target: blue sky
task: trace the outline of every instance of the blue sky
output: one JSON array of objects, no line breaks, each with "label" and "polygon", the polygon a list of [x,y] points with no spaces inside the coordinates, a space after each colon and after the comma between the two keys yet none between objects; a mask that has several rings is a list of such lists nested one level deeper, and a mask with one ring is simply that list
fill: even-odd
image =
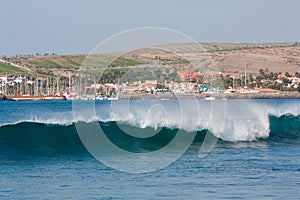
[{"label": "blue sky", "polygon": [[165,0],[153,0],[149,1],[135,0],[118,1],[114,0],[107,1],[95,0],[78,1],[74,0],[8,0],[1,2],[1,8],[0,17],[1,21],[0,36],[0,55],[11,55],[33,53],[52,53],[65,54],[88,53],[98,44],[110,36],[129,29],[140,27],[160,27],[174,29],[190,36],[200,42],[289,42],[300,41],[300,0],[189,0],[185,1]]}]

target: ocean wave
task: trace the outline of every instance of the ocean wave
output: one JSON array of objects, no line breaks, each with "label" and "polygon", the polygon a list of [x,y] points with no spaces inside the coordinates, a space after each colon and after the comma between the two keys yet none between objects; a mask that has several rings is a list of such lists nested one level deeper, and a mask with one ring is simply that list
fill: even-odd
[{"label": "ocean wave", "polygon": [[[0,127],[0,141],[1,145],[21,147],[53,148],[57,147],[70,150],[82,145],[78,136],[76,128],[76,123],[83,123],[85,124],[98,123],[106,134],[109,139],[129,148],[131,146],[138,146],[134,143],[142,144],[146,141],[147,145],[151,146],[152,145],[157,146],[158,142],[164,144],[172,139],[179,129],[177,128],[162,127],[158,130],[152,127],[141,127],[133,126],[127,123],[120,123],[115,121],[103,122],[96,121],[92,122],[60,123],[53,123],[53,121],[43,122],[31,122],[25,121],[7,125]],[[261,129],[256,127],[257,120],[252,123],[247,121],[248,126],[243,128],[239,122],[239,130],[235,130],[232,124],[228,123],[224,126],[228,126],[223,129],[224,133],[222,133],[220,139],[224,141],[236,142],[241,141],[265,140],[270,141],[274,140],[287,142],[295,140],[299,142],[300,136],[300,116],[294,116],[289,114],[279,117],[273,116],[269,116],[269,125],[267,133],[258,133]],[[130,130],[141,134],[155,131],[158,133],[148,138],[137,138],[127,134],[121,127],[126,127]],[[197,131],[197,134],[206,134],[206,132],[211,132],[207,129],[202,129]],[[237,135],[237,131],[240,134],[244,134],[243,136]],[[253,136],[249,136],[250,132],[254,134]],[[187,130],[186,134],[190,134]]]},{"label": "ocean wave", "polygon": [[[99,122],[103,127],[110,126],[118,127],[115,132],[122,132],[139,137],[143,137],[145,130],[152,131],[154,135],[163,130],[183,130],[187,132],[191,132],[208,130],[216,137],[224,141],[235,142],[243,142],[267,139],[274,134],[283,138],[298,134],[300,130],[299,115],[300,117],[300,107],[297,101],[288,102],[284,101],[276,105],[266,102],[257,102],[249,100],[232,100],[218,107],[206,101],[200,102],[198,107],[193,106],[193,102],[187,101],[180,104],[174,101],[167,103],[152,101],[148,106],[146,102],[134,101],[134,105],[128,105],[123,100],[111,106],[105,105],[96,106],[96,110],[88,110],[91,106],[85,102],[86,107],[80,105],[81,110],[77,114],[72,112],[54,114],[45,116],[41,115],[16,121],[4,123],[0,124],[0,135],[7,134],[7,130],[15,134],[18,132],[22,133],[27,131],[27,126],[36,133],[41,132],[38,128],[50,135],[57,130],[52,127],[55,127],[60,130],[65,127],[67,132],[71,130],[76,131],[75,123],[92,123]],[[221,116],[221,118],[214,121],[214,116]],[[213,108],[219,108],[214,115]],[[62,135],[67,133],[61,132]]]},{"label": "ocean wave", "polygon": [[99,122],[103,126],[110,126],[113,124],[119,127],[121,132],[122,131],[126,133],[127,130],[139,132],[142,138],[143,130],[151,128],[151,132],[159,132],[162,128],[172,130],[176,130],[180,129],[187,132],[208,130],[215,136],[225,141],[235,142],[244,141],[254,141],[267,138],[273,133],[276,135],[283,137],[295,134],[297,135],[300,131],[300,115],[287,114],[278,116],[274,115],[269,115],[266,120],[257,116],[257,118],[247,119],[236,119],[238,118],[225,119],[225,121],[221,131],[215,134],[212,129],[208,128],[209,124],[208,121],[206,127],[202,125],[197,127],[185,129],[177,125],[175,121],[169,122],[160,122],[160,124],[152,124],[145,121],[137,122],[131,118],[131,119],[112,120],[106,119],[107,120],[95,119],[86,121],[84,120],[71,120],[51,119],[41,120],[37,118],[32,120],[21,120],[16,122],[4,124],[0,126],[0,135],[6,133],[9,126],[9,132],[15,133],[19,131],[21,135],[26,129],[29,124],[31,124],[29,131],[32,131],[32,128],[37,129],[35,132],[43,132],[38,130],[39,127],[47,128],[47,134],[51,134],[52,131],[57,131],[52,127],[67,127],[69,132],[70,127],[75,127],[75,124],[82,123],[92,123]]}]

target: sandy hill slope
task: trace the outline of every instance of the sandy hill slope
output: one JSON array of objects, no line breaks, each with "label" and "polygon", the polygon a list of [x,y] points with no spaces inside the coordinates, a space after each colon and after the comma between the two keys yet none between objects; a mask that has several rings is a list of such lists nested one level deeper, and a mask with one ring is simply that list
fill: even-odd
[{"label": "sandy hill slope", "polygon": [[[209,60],[212,63],[214,63],[218,70],[224,74],[243,74],[246,68],[247,72],[255,76],[260,69],[267,69],[274,72],[300,72],[300,47],[299,43],[277,43],[255,44],[240,44],[224,43],[220,44],[216,43],[196,43],[192,44],[175,44],[158,46],[144,49],[140,49],[129,52],[122,52],[122,56],[113,61],[109,66],[116,69],[121,68],[133,68],[148,64],[164,65],[176,68],[179,73],[191,72],[195,72],[197,67],[195,67],[194,61],[197,60],[196,65],[202,65]],[[32,70],[32,74],[49,76],[61,75],[66,76],[68,70],[74,73],[80,68],[82,64],[91,55],[40,55],[38,56],[26,56],[10,57],[4,58],[9,62],[17,64],[28,68]],[[98,62],[92,64],[102,66],[107,65],[103,56],[99,56]],[[2,68],[1,73],[5,73],[5,68]],[[13,73],[10,69],[8,73]]]}]

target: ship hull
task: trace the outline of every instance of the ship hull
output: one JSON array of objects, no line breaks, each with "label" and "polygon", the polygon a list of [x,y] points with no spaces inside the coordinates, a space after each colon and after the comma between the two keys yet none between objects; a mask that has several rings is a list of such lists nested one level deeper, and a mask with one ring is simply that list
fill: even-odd
[{"label": "ship hull", "polygon": [[9,98],[15,101],[33,101],[48,100],[66,100],[66,97],[64,96],[27,96],[15,95],[17,96],[12,96]]}]

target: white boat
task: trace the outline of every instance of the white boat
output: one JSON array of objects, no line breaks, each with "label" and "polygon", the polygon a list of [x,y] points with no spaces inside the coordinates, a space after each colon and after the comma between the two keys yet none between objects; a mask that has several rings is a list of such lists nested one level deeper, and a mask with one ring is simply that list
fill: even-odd
[{"label": "white boat", "polygon": [[108,97],[107,100],[118,100],[118,95],[114,97]]},{"label": "white boat", "polygon": [[118,100],[118,97],[110,97],[108,98],[106,99],[108,100]]},{"label": "white boat", "polygon": [[215,97],[210,96],[203,99],[206,100],[211,100],[209,101],[215,100]]},{"label": "white boat", "polygon": [[96,100],[104,100],[108,99],[104,96],[100,95],[97,97],[96,96]]}]

